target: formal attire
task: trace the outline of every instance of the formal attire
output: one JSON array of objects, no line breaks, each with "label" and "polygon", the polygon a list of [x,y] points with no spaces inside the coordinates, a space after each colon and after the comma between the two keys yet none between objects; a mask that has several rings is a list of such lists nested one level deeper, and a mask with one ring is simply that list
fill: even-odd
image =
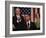
[{"label": "formal attire", "polygon": [[25,30],[26,28],[25,27],[27,26],[24,26],[24,20],[22,16],[21,15],[19,16],[13,16],[13,23],[15,27],[15,29],[13,29],[13,31],[18,30]]},{"label": "formal attire", "polygon": [[27,30],[36,30],[37,29],[35,23],[30,21],[30,20],[26,22],[25,23]]}]

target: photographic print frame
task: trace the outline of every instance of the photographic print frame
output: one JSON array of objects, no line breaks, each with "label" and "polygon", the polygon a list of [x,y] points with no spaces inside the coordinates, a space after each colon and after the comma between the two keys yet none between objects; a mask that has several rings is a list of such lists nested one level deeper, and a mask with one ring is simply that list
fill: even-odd
[{"label": "photographic print frame", "polygon": [[[5,23],[7,24],[5,25],[5,35],[6,37],[14,37],[17,36],[18,37],[18,36],[43,35],[44,34],[44,3],[33,3],[33,2],[5,1],[5,18],[6,18]],[[27,33],[25,33],[26,31],[16,31],[16,32],[13,32],[13,34],[10,34],[12,31],[10,32],[10,30],[13,30],[11,29],[11,25],[10,24],[13,24],[10,22],[10,18],[12,16],[12,12],[11,11],[12,11],[12,7],[18,6],[17,7],[37,7],[37,8],[40,7],[41,8],[41,10],[43,10],[43,11],[41,11],[41,17],[43,15],[41,22],[42,21],[41,29],[42,29],[41,32],[39,31],[36,32],[36,31],[29,32],[29,31]],[[33,4],[34,6],[32,6]],[[42,6],[42,8],[40,6]],[[30,5],[28,6],[28,5]],[[23,5],[23,6],[22,6]],[[36,5],[36,6],[35,5]],[[11,11],[10,11],[11,10]],[[10,15],[11,15],[11,16]],[[11,19],[12,20],[12,19]],[[16,34],[15,34],[16,33]],[[17,34],[18,33],[18,34]]]}]

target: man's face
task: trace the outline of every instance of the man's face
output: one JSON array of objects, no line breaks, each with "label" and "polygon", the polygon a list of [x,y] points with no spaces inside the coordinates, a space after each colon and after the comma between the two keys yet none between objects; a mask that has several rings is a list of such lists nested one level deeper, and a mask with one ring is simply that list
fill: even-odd
[{"label": "man's face", "polygon": [[16,8],[15,13],[18,15],[20,15],[20,9],[18,8]]},{"label": "man's face", "polygon": [[30,18],[28,14],[27,16],[25,16],[26,21],[30,20]]}]

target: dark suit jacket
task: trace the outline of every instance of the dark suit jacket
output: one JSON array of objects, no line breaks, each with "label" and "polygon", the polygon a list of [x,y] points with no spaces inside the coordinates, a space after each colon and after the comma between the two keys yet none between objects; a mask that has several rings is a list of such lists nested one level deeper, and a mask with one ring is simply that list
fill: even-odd
[{"label": "dark suit jacket", "polygon": [[18,30],[25,30],[26,28],[25,27],[27,26],[24,26],[24,20],[22,16],[21,17],[21,22],[17,23],[17,17],[15,16],[13,16],[13,23],[15,27],[15,29],[13,29],[13,31]]},{"label": "dark suit jacket", "polygon": [[36,30],[37,29],[35,23],[34,22],[30,22],[30,29],[27,28],[27,25],[25,21],[26,30]]}]

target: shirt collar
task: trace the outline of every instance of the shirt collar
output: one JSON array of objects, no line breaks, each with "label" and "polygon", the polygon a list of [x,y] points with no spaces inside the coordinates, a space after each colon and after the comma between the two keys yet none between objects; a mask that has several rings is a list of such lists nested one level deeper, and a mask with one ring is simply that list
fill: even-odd
[{"label": "shirt collar", "polygon": [[30,20],[26,23],[28,24],[29,23],[30,25]]}]

